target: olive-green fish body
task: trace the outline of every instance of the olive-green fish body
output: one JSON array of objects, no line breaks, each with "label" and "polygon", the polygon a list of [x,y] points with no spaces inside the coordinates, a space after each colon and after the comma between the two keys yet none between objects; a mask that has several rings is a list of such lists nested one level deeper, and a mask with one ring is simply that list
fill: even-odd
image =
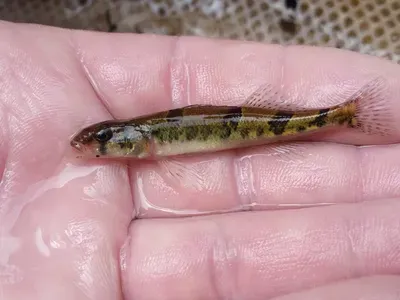
[{"label": "olive-green fish body", "polygon": [[85,156],[108,157],[152,158],[173,156],[182,154],[212,152],[222,150],[252,146],[282,141],[293,140],[302,136],[329,128],[359,128],[363,133],[385,135],[391,131],[393,121],[383,99],[379,97],[383,87],[383,82],[379,78],[365,86],[342,104],[319,109],[301,110],[282,110],[269,108],[265,105],[257,107],[258,101],[263,99],[262,95],[266,90],[252,96],[245,106],[229,106],[195,105],[160,112],[127,120],[112,120],[94,124],[82,130],[72,138],[71,145],[78,150]]},{"label": "olive-green fish body", "polygon": [[207,152],[269,143],[282,140],[302,134],[315,131],[325,127],[352,123],[355,111],[350,107],[336,107],[319,110],[311,110],[299,112],[281,111],[260,108],[227,106],[191,106],[180,109],[176,109],[148,117],[147,122],[154,155],[159,156],[177,155],[186,153]]}]

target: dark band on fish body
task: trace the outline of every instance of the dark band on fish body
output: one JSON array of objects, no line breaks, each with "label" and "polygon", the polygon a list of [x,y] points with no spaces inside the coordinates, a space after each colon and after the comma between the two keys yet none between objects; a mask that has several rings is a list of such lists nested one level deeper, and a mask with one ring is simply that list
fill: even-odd
[{"label": "dark band on fish body", "polygon": [[186,139],[189,141],[195,140],[198,135],[198,126],[189,126],[191,127],[186,127],[184,130]]},{"label": "dark band on fish body", "polygon": [[242,107],[236,106],[231,106],[230,108],[229,106],[225,112],[227,117],[231,116],[232,117],[241,117],[243,112],[242,109]]},{"label": "dark band on fish body", "polygon": [[296,128],[297,132],[304,132],[306,129],[306,127],[301,125]]},{"label": "dark band on fish body", "polygon": [[242,108],[237,106],[236,107],[234,106],[235,107],[230,107],[226,112],[226,114],[223,118],[223,119],[230,128],[233,131],[237,130],[240,120],[243,114]]},{"label": "dark band on fish body", "polygon": [[165,131],[165,133],[167,137],[167,141],[172,142],[178,140],[179,140],[179,134],[178,130],[167,130],[169,131]]},{"label": "dark band on fish body", "polygon": [[128,149],[132,149],[133,147],[133,143],[131,141],[127,141],[125,144]]},{"label": "dark band on fish body", "polygon": [[327,108],[325,109],[321,109],[319,112],[317,117],[313,120],[309,122],[309,125],[312,126],[322,127],[326,125],[328,120],[328,114],[330,110],[331,109]]},{"label": "dark band on fish body", "polygon": [[245,139],[249,136],[250,132],[250,130],[248,128],[244,127],[242,128],[240,128],[239,131],[240,134],[243,139]]},{"label": "dark band on fish body", "polygon": [[204,141],[209,139],[214,133],[216,128],[216,126],[199,126],[199,130],[198,137],[200,140],[204,140]]},{"label": "dark band on fish body", "polygon": [[258,126],[256,130],[256,134],[258,138],[259,137],[263,135],[264,133],[264,128],[260,126]]},{"label": "dark band on fish body", "polygon": [[181,121],[183,116],[184,116],[184,110],[180,108],[176,109],[173,109],[168,111],[165,117],[166,118],[168,122],[179,122]]},{"label": "dark band on fish body", "polygon": [[294,115],[293,113],[284,112],[280,111],[276,111],[278,112],[272,117],[270,121],[268,121],[269,129],[272,132],[276,135],[281,135],[284,133],[286,126]]},{"label": "dark band on fish body", "polygon": [[231,136],[232,132],[235,132],[238,128],[241,118],[243,114],[242,108],[238,106],[231,106],[233,107],[228,107],[224,112],[225,114],[222,119],[223,120],[222,127],[218,130],[218,134],[221,139],[227,139]]},{"label": "dark band on fish body", "polygon": [[[222,127],[220,131],[220,138],[224,139],[228,139],[230,137],[232,130],[231,125],[226,123],[224,123],[223,122]],[[233,124],[237,123],[238,122],[233,122]],[[237,125],[234,126],[237,127]]]},{"label": "dark band on fish body", "polygon": [[353,118],[352,116],[349,116],[345,114],[344,114],[340,116],[336,116],[336,118],[335,118],[338,123],[338,124],[342,125],[346,123],[347,123],[347,125],[351,126]]}]

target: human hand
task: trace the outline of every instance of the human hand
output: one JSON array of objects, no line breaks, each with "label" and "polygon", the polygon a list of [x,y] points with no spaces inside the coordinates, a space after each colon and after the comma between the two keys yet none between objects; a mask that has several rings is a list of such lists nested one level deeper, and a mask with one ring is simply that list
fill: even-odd
[{"label": "human hand", "polygon": [[[155,163],[125,163],[109,160],[75,161],[68,154],[70,136],[85,125],[112,118],[127,118],[147,113],[196,103],[239,104],[255,89],[266,82],[282,87],[282,98],[303,107],[319,107],[343,101],[341,94],[359,89],[371,75],[381,75],[389,82],[385,97],[394,117],[400,114],[400,70],[398,66],[379,59],[339,50],[302,47],[282,47],[252,43],[124,34],[106,34],[2,23],[0,29],[1,163],[3,169],[0,208],[0,298],[9,300],[30,299],[136,299],[281,299],[400,299],[400,239],[399,230],[400,160],[399,155],[400,125],[394,123],[396,135],[387,140],[349,132],[316,136],[316,142],[292,143],[182,158],[180,162],[197,176],[196,184],[184,177],[181,185],[169,179],[165,170]],[[249,204],[256,210],[180,218],[192,214],[234,210]],[[317,205],[310,208],[272,211],[265,208],[286,205]],[[353,143],[378,145],[370,147],[354,147]],[[323,202],[337,205],[318,206]],[[141,218],[131,222],[135,215]]]}]

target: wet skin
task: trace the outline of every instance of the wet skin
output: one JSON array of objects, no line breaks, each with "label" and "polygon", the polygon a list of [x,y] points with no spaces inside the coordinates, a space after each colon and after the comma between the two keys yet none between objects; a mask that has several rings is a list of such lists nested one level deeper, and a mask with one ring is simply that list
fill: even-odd
[{"label": "wet skin", "polygon": [[[399,299],[400,273],[400,187],[400,124],[393,123],[394,135],[386,138],[363,135],[352,131],[319,135],[309,141],[182,158],[172,166],[172,174],[184,174],[179,181],[168,173],[165,165],[151,162],[126,164],[122,161],[78,160],[71,151],[69,139],[74,132],[89,124],[112,118],[125,118],[197,103],[239,105],[244,97],[266,82],[279,87],[288,104],[311,108],[335,104],[359,88],[374,75],[383,75],[389,83],[384,97],[393,114],[400,115],[400,67],[385,61],[344,51],[302,47],[286,47],[215,40],[81,32],[35,26],[2,23],[0,27],[0,100],[0,160],[2,171],[0,194],[0,299],[133,299],[137,300],[166,299],[328,299]],[[299,209],[287,205],[317,205]],[[198,212],[210,214],[204,216],[192,216]],[[232,212],[240,207],[248,211]],[[222,215],[214,212],[231,211]]]}]

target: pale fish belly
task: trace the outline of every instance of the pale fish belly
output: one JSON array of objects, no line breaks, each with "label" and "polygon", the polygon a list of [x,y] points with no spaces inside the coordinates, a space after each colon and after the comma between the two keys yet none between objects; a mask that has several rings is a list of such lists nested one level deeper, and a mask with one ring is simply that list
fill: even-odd
[{"label": "pale fish belly", "polygon": [[282,140],[289,139],[281,136],[269,137],[262,137],[250,139],[240,139],[236,138],[230,139],[201,140],[183,141],[175,141],[166,143],[162,143],[157,140],[153,142],[153,155],[155,156],[162,157],[179,155],[201,153],[214,152],[226,150],[257,146],[265,145]]},{"label": "pale fish belly", "polygon": [[191,141],[175,141],[168,143],[160,143],[157,141],[154,142],[153,150],[155,156],[161,157],[178,155],[200,153],[212,152],[231,149],[246,146],[247,142],[242,140],[242,141],[227,140],[213,141],[208,140],[204,141],[196,140]]}]

